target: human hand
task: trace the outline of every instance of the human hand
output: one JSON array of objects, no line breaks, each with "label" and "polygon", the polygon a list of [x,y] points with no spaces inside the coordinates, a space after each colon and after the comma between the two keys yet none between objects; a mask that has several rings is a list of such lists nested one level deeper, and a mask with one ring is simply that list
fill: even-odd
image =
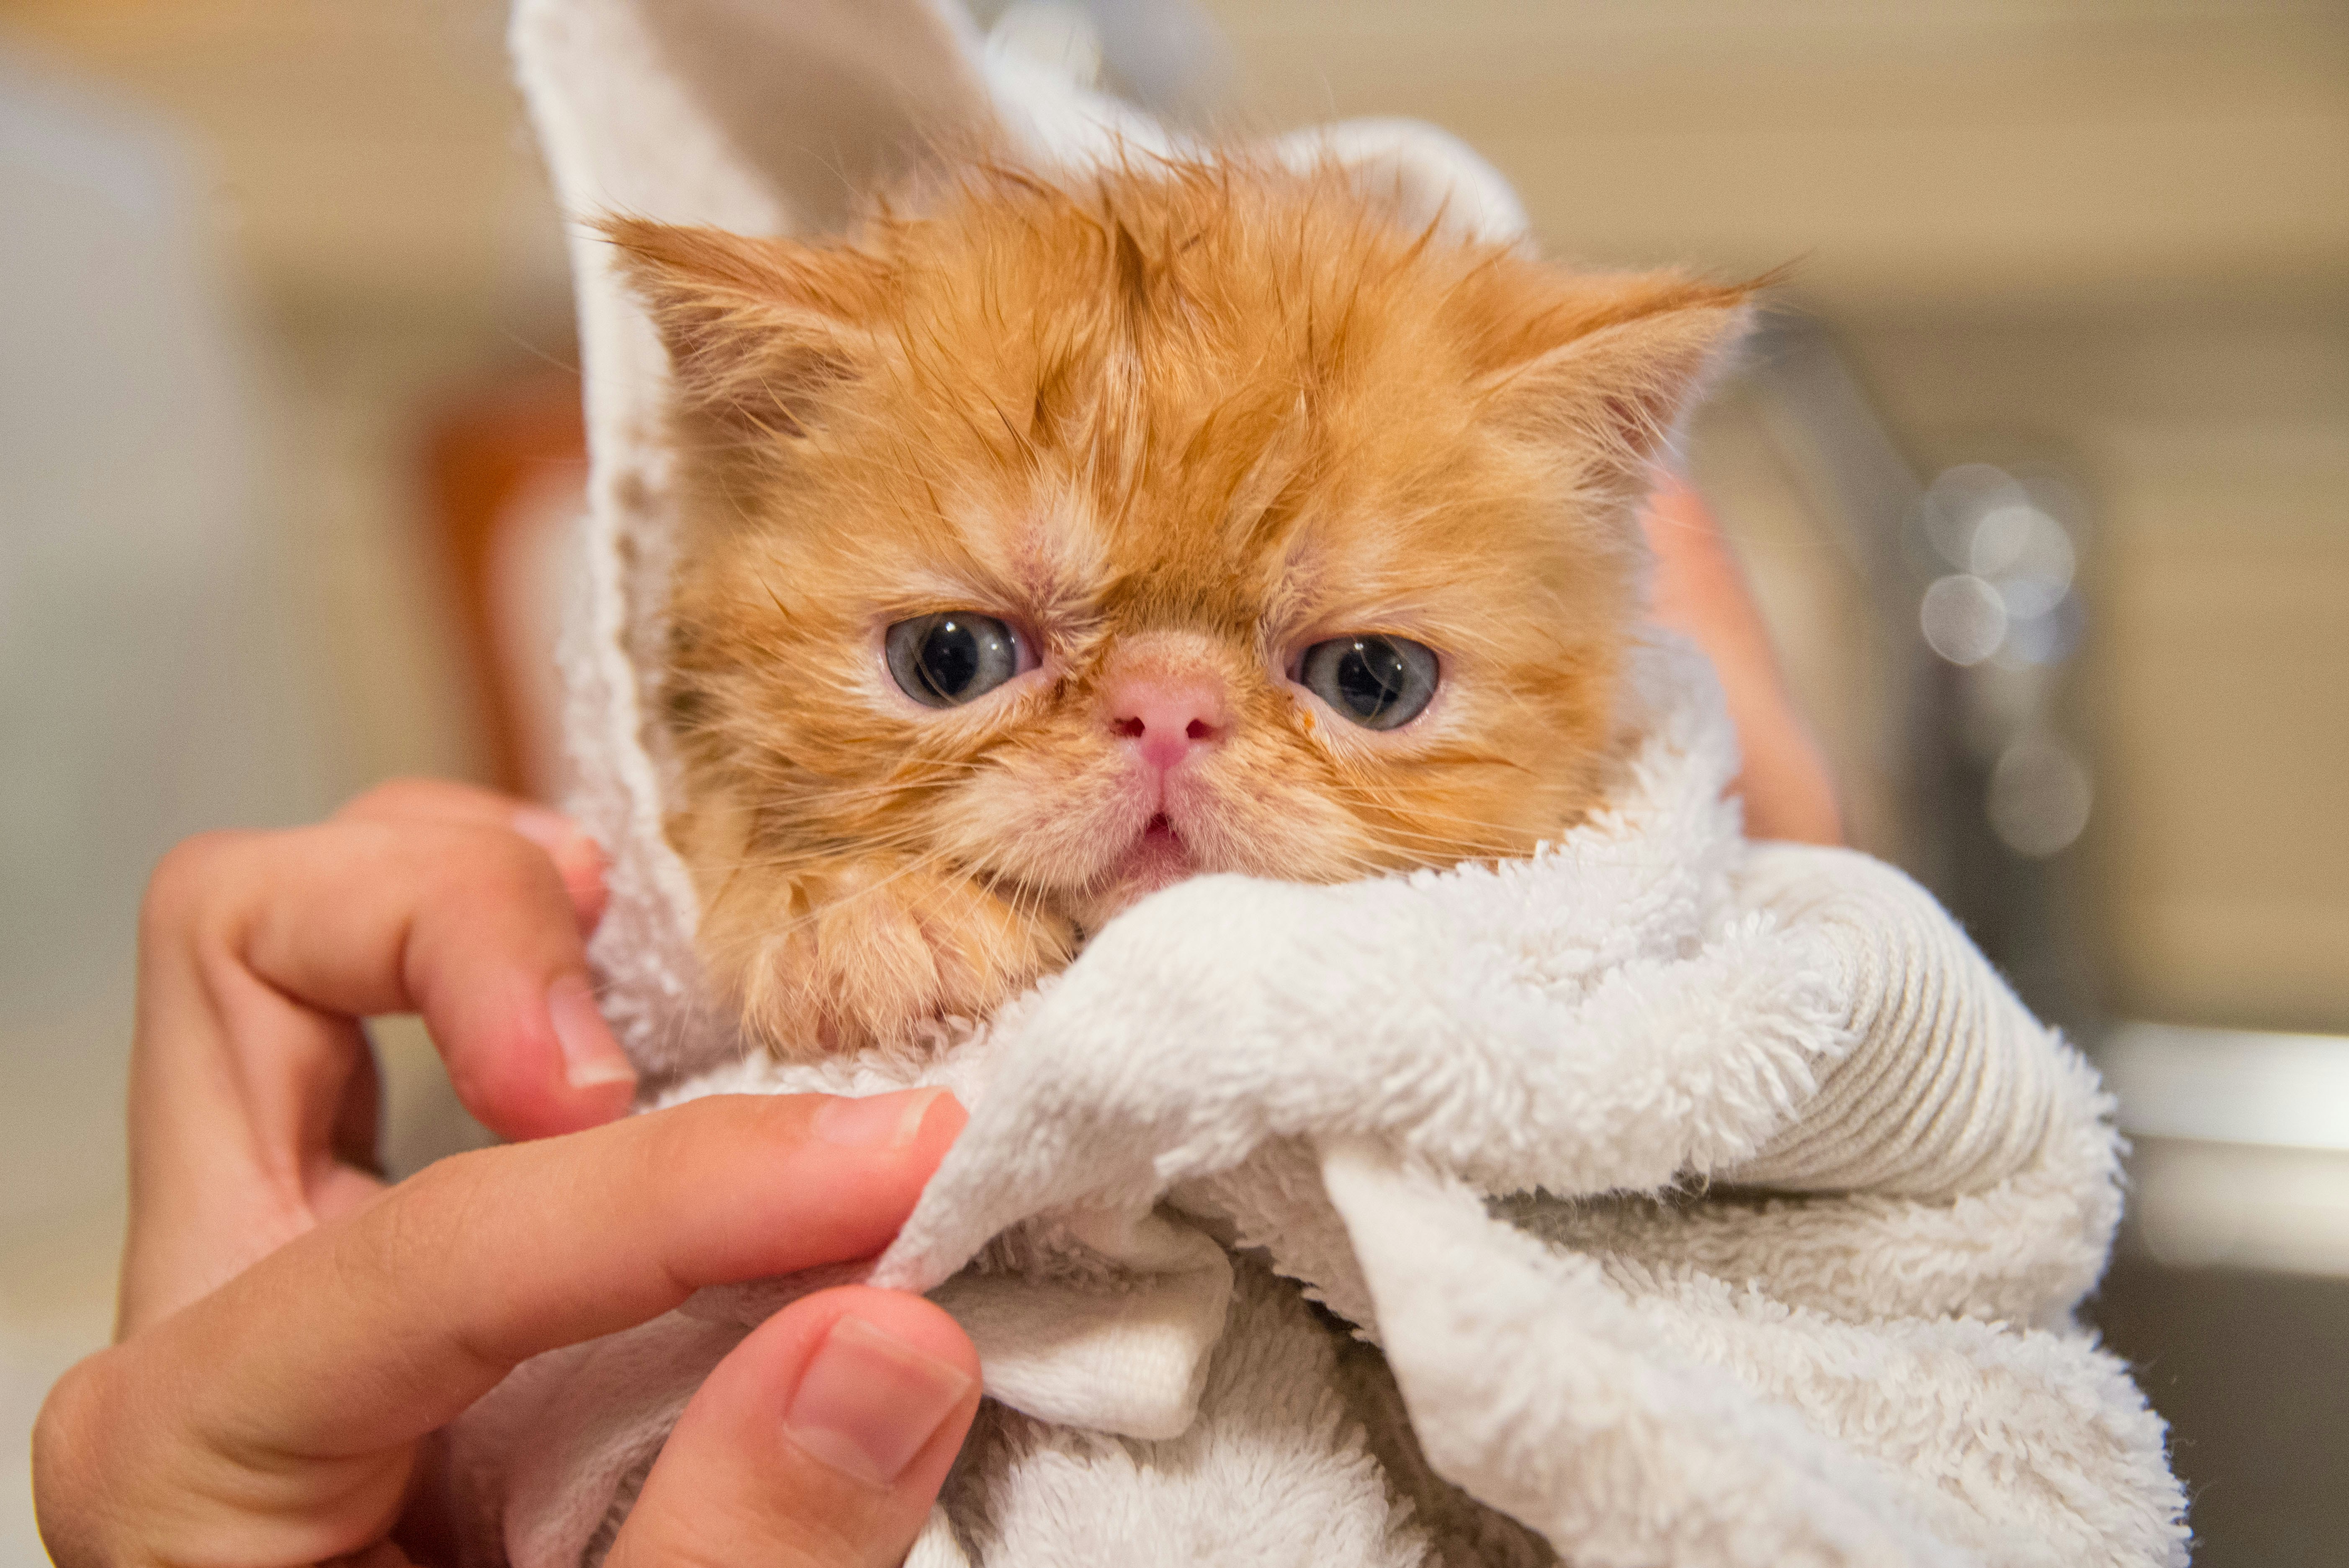
[{"label": "human hand", "polygon": [[1733,789],[1744,798],[1746,830],[1752,837],[1840,845],[1845,835],[1832,773],[1785,684],[1758,610],[1702,497],[1679,480],[1668,480],[1651,499],[1642,521],[1657,563],[1654,612],[1657,621],[1692,638],[1711,658],[1722,684],[1743,754],[1743,769]]},{"label": "human hand", "polygon": [[[159,870],[142,920],[140,1016],[132,1077],[133,1202],[118,1344],[74,1367],[51,1393],[35,1433],[35,1494],[45,1542],[59,1564],[298,1564],[358,1554],[372,1565],[439,1559],[433,1435],[524,1357],[657,1316],[697,1288],[870,1255],[892,1237],[964,1119],[950,1099],[928,1089],[860,1102],[814,1096],[712,1099],[568,1136],[458,1157],[388,1190],[368,1174],[373,1081],[356,1017],[409,1006],[423,1011],[470,1108],[491,1126],[525,1135],[604,1122],[626,1109],[632,1083],[585,991],[581,936],[602,901],[598,859],[551,818],[515,820],[513,803],[457,787],[416,785],[370,798],[324,828],[196,840]],[[895,1563],[917,1530],[978,1404],[976,1354],[951,1318],[917,1297],[854,1287],[805,1297],[754,1332],[711,1375],[676,1429],[611,1556],[617,1564],[765,1558],[800,1563]]]},{"label": "human hand", "polygon": [[360,796],[326,823],[283,832],[206,834],[181,844],[156,869],[141,914],[138,1016],[129,1088],[130,1203],[117,1336],[125,1338],[231,1278],[277,1247],[368,1200],[383,1186],[376,1172],[378,1076],[359,1018],[389,1012],[419,1011],[468,1111],[507,1140],[536,1138],[608,1122],[628,1109],[636,1077],[593,1006],[584,945],[605,904],[601,851],[561,816],[479,789],[435,780],[398,780]]}]

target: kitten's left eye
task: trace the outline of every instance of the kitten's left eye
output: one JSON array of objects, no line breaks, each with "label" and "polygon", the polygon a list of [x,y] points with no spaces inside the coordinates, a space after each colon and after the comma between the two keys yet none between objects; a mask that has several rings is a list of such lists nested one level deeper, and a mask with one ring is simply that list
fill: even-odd
[{"label": "kitten's left eye", "polygon": [[1031,665],[1015,632],[1000,618],[951,611],[897,623],[887,629],[885,644],[886,662],[900,688],[916,700],[936,708],[966,705],[1005,683]]},{"label": "kitten's left eye", "polygon": [[1337,710],[1366,728],[1391,730],[1409,722],[1427,707],[1438,685],[1439,665],[1436,655],[1423,645],[1398,636],[1371,634],[1337,638],[1312,645],[1302,655],[1297,679]]}]

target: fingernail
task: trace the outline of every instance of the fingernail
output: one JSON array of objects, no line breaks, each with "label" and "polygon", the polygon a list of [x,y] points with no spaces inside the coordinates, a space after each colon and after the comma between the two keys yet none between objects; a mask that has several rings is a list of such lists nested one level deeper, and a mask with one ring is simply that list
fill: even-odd
[{"label": "fingernail", "polygon": [[873,1097],[829,1099],[816,1112],[811,1126],[817,1138],[837,1146],[855,1148],[895,1148],[910,1142],[916,1137],[932,1103],[947,1091],[937,1087],[925,1087]]},{"label": "fingernail", "polygon": [[558,859],[587,837],[569,818],[548,809],[533,805],[525,805],[515,810],[510,822],[514,831],[542,847],[553,857]]},{"label": "fingernail", "polygon": [[560,977],[548,988],[547,1002],[553,1027],[564,1057],[567,1080],[574,1088],[583,1089],[617,1082],[635,1082],[637,1076],[602,1017],[585,978],[574,975]]},{"label": "fingernail", "polygon": [[829,1330],[803,1373],[783,1417],[785,1432],[799,1447],[830,1467],[869,1484],[885,1487],[895,1481],[964,1398],[973,1380],[960,1370],[925,1355],[859,1317],[843,1315]]}]

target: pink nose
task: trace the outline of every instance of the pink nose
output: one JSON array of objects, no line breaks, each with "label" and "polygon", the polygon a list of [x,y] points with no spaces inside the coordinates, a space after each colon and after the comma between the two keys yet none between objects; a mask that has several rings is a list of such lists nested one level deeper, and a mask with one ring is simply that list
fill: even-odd
[{"label": "pink nose", "polygon": [[1172,769],[1195,751],[1207,748],[1221,739],[1227,727],[1218,687],[1212,680],[1161,676],[1130,678],[1112,690],[1106,707],[1112,730],[1134,741],[1138,754],[1148,766],[1163,772]]}]

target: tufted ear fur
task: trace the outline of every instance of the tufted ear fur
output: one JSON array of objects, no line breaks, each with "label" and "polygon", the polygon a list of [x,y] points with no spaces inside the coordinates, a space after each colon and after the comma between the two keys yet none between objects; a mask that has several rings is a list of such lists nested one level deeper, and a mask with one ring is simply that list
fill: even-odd
[{"label": "tufted ear fur", "polygon": [[820,423],[828,391],[865,373],[874,348],[869,326],[886,311],[896,284],[888,263],[854,249],[816,247],[785,240],[748,238],[713,229],[667,225],[633,218],[611,218],[597,226],[620,252],[622,269],[668,349],[681,408],[737,432],[800,438]]},{"label": "tufted ear fur", "polygon": [[1585,484],[1604,494],[1627,500],[1646,492],[1684,414],[1751,322],[1750,285],[1712,285],[1665,273],[1620,279],[1578,279],[1575,294],[1532,319],[1529,329],[1487,346],[1501,361],[1487,372],[1480,389],[1494,422],[1576,459]]}]

